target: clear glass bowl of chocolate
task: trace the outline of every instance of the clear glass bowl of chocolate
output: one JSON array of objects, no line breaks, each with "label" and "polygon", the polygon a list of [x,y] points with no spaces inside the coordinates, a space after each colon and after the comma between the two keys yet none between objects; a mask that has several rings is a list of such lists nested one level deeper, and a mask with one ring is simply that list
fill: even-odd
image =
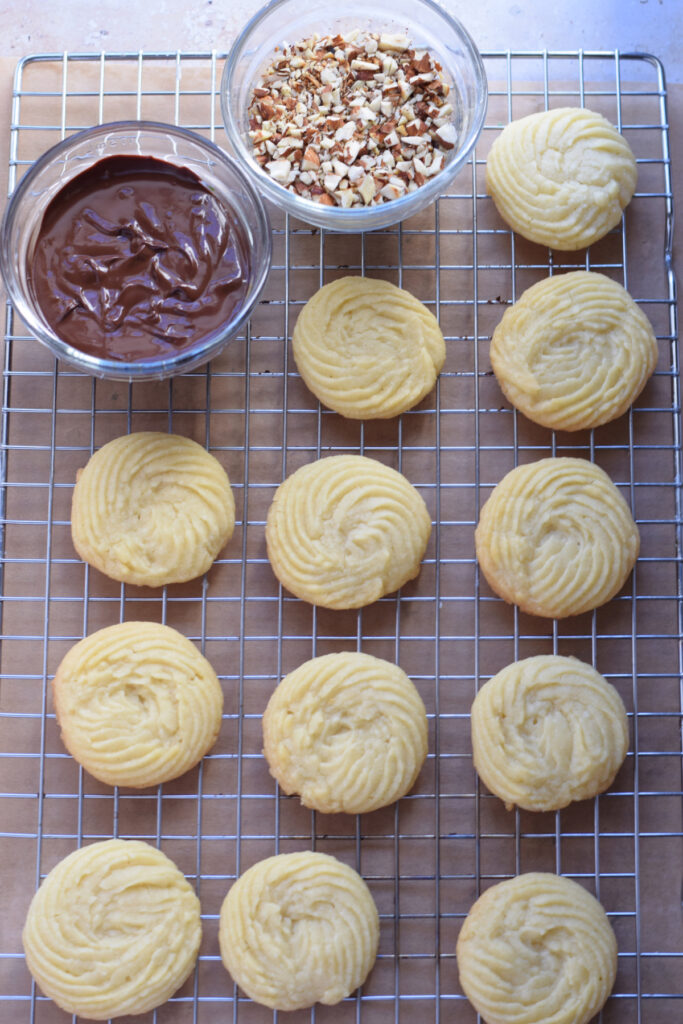
[{"label": "clear glass bowl of chocolate", "polygon": [[236,41],[226,61],[221,86],[222,115],[230,145],[264,196],[299,220],[336,231],[360,231],[386,227],[419,212],[446,191],[468,159],[483,126],[487,101],[487,83],[483,63],[474,42],[459,21],[432,0],[348,0],[342,4],[328,0],[306,5],[294,0],[274,0],[253,16]]},{"label": "clear glass bowl of chocolate", "polygon": [[194,368],[212,359],[247,320],[265,283],[271,260],[271,228],[263,203],[242,168],[220,148],[194,132],[166,124],[137,121],[100,125],[70,136],[45,153],[25,174],[7,205],[1,228],[0,268],[12,303],[32,334],[62,359],[91,375],[126,380],[162,379]]}]

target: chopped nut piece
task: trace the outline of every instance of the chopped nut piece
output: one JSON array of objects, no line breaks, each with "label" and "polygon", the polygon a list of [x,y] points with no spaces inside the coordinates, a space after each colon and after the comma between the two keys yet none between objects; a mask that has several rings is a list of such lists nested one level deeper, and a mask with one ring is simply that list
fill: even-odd
[{"label": "chopped nut piece", "polygon": [[454,125],[451,123],[447,123],[438,127],[435,134],[439,139],[441,143],[445,148],[450,149],[454,148],[456,141],[456,133]]},{"label": "chopped nut piece", "polygon": [[332,162],[334,173],[338,174],[342,178],[348,174],[349,168],[345,163],[335,158]]},{"label": "chopped nut piece", "polygon": [[432,176],[438,172],[442,168],[443,160],[443,156],[440,151],[436,151],[433,156],[433,158],[429,166],[428,171],[429,176]]},{"label": "chopped nut piece", "polygon": [[334,136],[336,141],[345,141],[349,140],[353,137],[355,130],[355,124],[351,121],[349,121],[344,124],[336,131]]},{"label": "chopped nut piece", "polygon": [[363,180],[358,190],[365,204],[368,205],[375,195],[376,191],[375,180],[368,174]]},{"label": "chopped nut piece", "polygon": [[352,164],[355,160],[363,148],[363,143],[355,139],[351,139],[344,149],[344,159],[347,164]]},{"label": "chopped nut piece", "polygon": [[350,189],[345,189],[347,190],[335,193],[335,197],[342,208],[348,208],[352,206],[354,202],[354,192]]},{"label": "chopped nut piece", "polygon": [[320,159],[318,154],[313,147],[309,146],[305,150],[301,164],[301,169],[305,171],[313,171],[320,167]]},{"label": "chopped nut piece", "polygon": [[266,166],[270,174],[276,181],[285,182],[287,181],[291,170],[291,165],[290,160],[282,159],[268,162]]},{"label": "chopped nut piece", "polygon": [[255,146],[258,146],[262,143],[271,138],[273,133],[265,130],[256,130],[249,133],[251,139]]},{"label": "chopped nut piece", "polygon": [[376,115],[374,111],[368,106],[363,106],[359,108],[358,113],[359,119],[363,122],[372,122],[376,121]]},{"label": "chopped nut piece", "polygon": [[409,42],[406,36],[387,34],[384,33],[380,35],[379,44],[379,49],[385,51],[390,51],[403,52],[408,48]]},{"label": "chopped nut piece", "polygon": [[420,57],[415,59],[414,66],[418,73],[428,73],[431,68],[431,62],[429,54],[425,51]]},{"label": "chopped nut piece", "polygon": [[353,70],[359,70],[379,71],[380,67],[378,63],[357,59],[352,60],[350,65]]}]

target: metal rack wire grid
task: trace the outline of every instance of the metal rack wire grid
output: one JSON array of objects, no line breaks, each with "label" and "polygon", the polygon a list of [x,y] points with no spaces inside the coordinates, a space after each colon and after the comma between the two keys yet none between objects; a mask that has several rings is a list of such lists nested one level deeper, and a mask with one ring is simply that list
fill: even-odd
[{"label": "metal rack wire grid", "polygon": [[[34,986],[23,962],[19,930],[35,887],[58,860],[82,844],[112,836],[142,838],[162,848],[198,888],[205,936],[195,974],[167,1005],[141,1019],[163,1022],[260,1022],[278,1018],[238,992],[217,956],[217,918],[223,897],[236,876],[264,855],[308,848],[332,853],[356,867],[367,880],[381,913],[381,941],[377,963],[363,989],[338,1005],[291,1014],[291,1021],[475,1021],[458,981],[454,951],[458,929],[478,893],[498,880],[529,870],[553,870],[576,879],[600,898],[616,931],[620,951],[616,987],[601,1017],[605,1023],[649,1024],[682,1019],[680,886],[681,795],[679,653],[681,634],[680,513],[681,443],[675,292],[670,262],[672,203],[664,74],[656,59],[613,53],[485,53],[491,88],[487,122],[474,157],[438,204],[395,229],[351,237],[320,232],[274,212],[274,264],[265,293],[247,329],[208,367],[169,382],[131,385],[93,380],[54,362],[7,306],[2,419],[3,630],[0,731],[2,774],[0,857],[6,875],[0,956],[1,1017],[8,1024],[60,1022],[68,1018]],[[186,633],[212,661],[225,691],[225,716],[218,743],[198,768],[176,781],[148,791],[111,790],[85,774],[60,745],[48,686],[60,659],[73,643],[101,626],[131,618],[162,620]],[[313,655],[355,648],[399,662],[421,691],[429,716],[430,756],[412,793],[390,808],[357,818],[314,814],[278,792],[261,755],[260,715],[279,677]],[[528,617],[496,598],[478,572],[472,539],[480,506],[505,471],[520,462],[562,453],[596,460],[624,491],[642,531],[641,558],[623,591],[603,609],[558,623]],[[223,462],[235,490],[238,520],[235,535],[206,578],[158,591],[115,584],[79,561],[69,540],[70,503],[76,472],[107,439],[138,429],[170,430],[198,439]],[[659,367],[633,411],[595,432],[556,435],[527,421],[505,402],[490,369],[487,343],[506,305],[546,274],[584,267],[602,271],[627,286],[652,320],[660,347]],[[397,594],[355,613],[308,607],[279,588],[266,559],[263,522],[276,485],[297,466],[340,450],[364,454],[400,469],[421,490],[435,525],[420,577]],[[626,763],[608,793],[553,814],[510,813],[480,785],[473,770],[468,720],[471,702],[480,684],[513,659],[544,652],[573,654],[596,665],[619,689],[629,712],[631,743]],[[379,275],[411,290],[437,314],[447,341],[447,361],[434,393],[398,420],[354,423],[319,406],[297,375],[288,344],[299,307],[319,286],[340,273]],[[484,193],[483,170],[490,143],[509,120],[532,110],[570,104],[597,108],[621,128],[638,158],[640,184],[622,225],[586,253],[550,253],[511,234]],[[33,159],[62,136],[97,122],[129,117],[172,121],[224,142],[216,100],[222,54],[46,54],[24,59],[17,69],[10,136],[10,190]]]}]

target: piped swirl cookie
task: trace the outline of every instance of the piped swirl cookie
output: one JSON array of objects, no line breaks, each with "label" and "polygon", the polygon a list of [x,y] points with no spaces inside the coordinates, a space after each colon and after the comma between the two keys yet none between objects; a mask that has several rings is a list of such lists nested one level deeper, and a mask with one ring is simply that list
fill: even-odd
[{"label": "piped swirl cookie", "polygon": [[493,334],[490,351],[492,367],[503,392],[512,404],[532,420],[551,429],[571,431],[597,427],[622,415],[639,395],[655,368],[657,360],[657,342],[650,322],[623,287],[602,274],[584,271],[577,271],[548,278],[530,287],[504,314]]},{"label": "piped swirl cookie", "polygon": [[573,801],[590,798],[610,787],[628,750],[628,725],[626,711],[617,690],[591,666],[575,658],[552,655],[541,655],[521,660],[504,668],[483,685],[475,699],[471,711],[471,733],[475,768],[488,788],[505,802],[508,809],[516,805],[530,811],[551,811],[561,809]]},{"label": "piped swirl cookie", "polygon": [[66,1012],[95,1020],[144,1013],[164,1003],[184,983],[194,967],[201,939],[200,903],[185,877],[164,853],[142,841],[113,839],[81,847],[51,869],[31,901],[23,933],[23,942],[28,968],[43,992]]},{"label": "piped swirl cookie", "polygon": [[338,609],[359,608],[396,590],[419,573],[420,565],[431,531],[431,520],[424,501],[418,492],[401,473],[370,458],[353,454],[327,457],[301,467],[278,487],[267,515],[266,536],[268,557],[276,576],[285,587],[298,597],[313,604]]},{"label": "piped swirl cookie", "polygon": [[458,937],[456,953],[461,985],[472,1005],[488,1024],[587,1024],[606,1002],[615,981],[617,965],[617,942],[606,914],[598,900],[577,883],[567,878],[548,873],[527,873],[492,886],[483,893],[470,910]]},{"label": "piped swirl cookie", "polygon": [[390,804],[405,794],[413,785],[427,754],[427,720],[424,705],[413,683],[398,665],[360,652],[341,652],[311,659],[287,675],[273,692],[263,717],[264,753],[272,774],[286,794],[298,793],[304,806],[326,813],[363,813]]},{"label": "piped swirl cookie", "polygon": [[523,237],[558,250],[577,250],[592,244],[617,225],[635,190],[637,175],[636,161],[629,144],[611,123],[599,113],[578,107],[563,107],[529,115],[508,124],[492,146],[486,166],[486,187],[503,219]]},{"label": "piped swirl cookie", "polygon": [[253,865],[231,886],[220,912],[219,941],[223,963],[237,983],[251,999],[270,1008],[287,1011],[310,1007],[316,1002],[333,1005],[345,998],[364,982],[375,961],[379,936],[378,912],[367,885],[356,871],[329,855],[313,852],[301,852],[274,856]]},{"label": "piped swirl cookie", "polygon": [[499,596],[530,614],[554,618],[576,615],[595,608],[610,600],[624,584],[636,560],[639,550],[639,533],[625,500],[604,471],[586,460],[573,458],[547,458],[512,469],[495,488],[482,508],[475,534],[475,545],[480,567],[490,586]]},{"label": "piped swirl cookie", "polygon": [[223,704],[222,689],[213,668],[190,641],[172,628],[152,622],[129,622],[100,629],[75,645],[62,660],[53,681],[54,705],[63,743],[74,758],[94,777],[112,786],[148,787],[176,778],[194,766],[214,744],[220,728]]},{"label": "piped swirl cookie", "polygon": [[109,442],[96,452],[78,475],[72,502],[72,539],[77,552],[82,559],[117,581],[153,587],[190,580],[206,572],[233,533],[235,520],[234,500],[227,475],[216,458],[194,441],[177,435],[154,432],[141,432],[123,436]]},{"label": "piped swirl cookie", "polygon": [[365,419],[395,417],[415,405],[432,389],[445,360],[445,340],[434,315],[410,293],[386,281],[348,275],[336,280],[318,290],[301,310],[292,336],[293,352],[299,372],[310,390],[323,404],[348,418]]}]

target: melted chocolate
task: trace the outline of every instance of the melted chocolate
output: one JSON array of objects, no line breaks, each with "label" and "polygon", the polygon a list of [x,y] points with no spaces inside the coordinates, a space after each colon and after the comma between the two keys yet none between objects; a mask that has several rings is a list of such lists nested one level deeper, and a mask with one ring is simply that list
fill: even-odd
[{"label": "melted chocolate", "polygon": [[227,322],[243,303],[247,291],[249,268],[245,239],[236,218],[188,169],[145,156],[107,157],[80,174],[61,189],[47,207],[39,230],[28,279],[41,310],[56,334],[77,349],[96,356],[125,361],[137,361],[174,354],[199,344],[207,335]]}]

